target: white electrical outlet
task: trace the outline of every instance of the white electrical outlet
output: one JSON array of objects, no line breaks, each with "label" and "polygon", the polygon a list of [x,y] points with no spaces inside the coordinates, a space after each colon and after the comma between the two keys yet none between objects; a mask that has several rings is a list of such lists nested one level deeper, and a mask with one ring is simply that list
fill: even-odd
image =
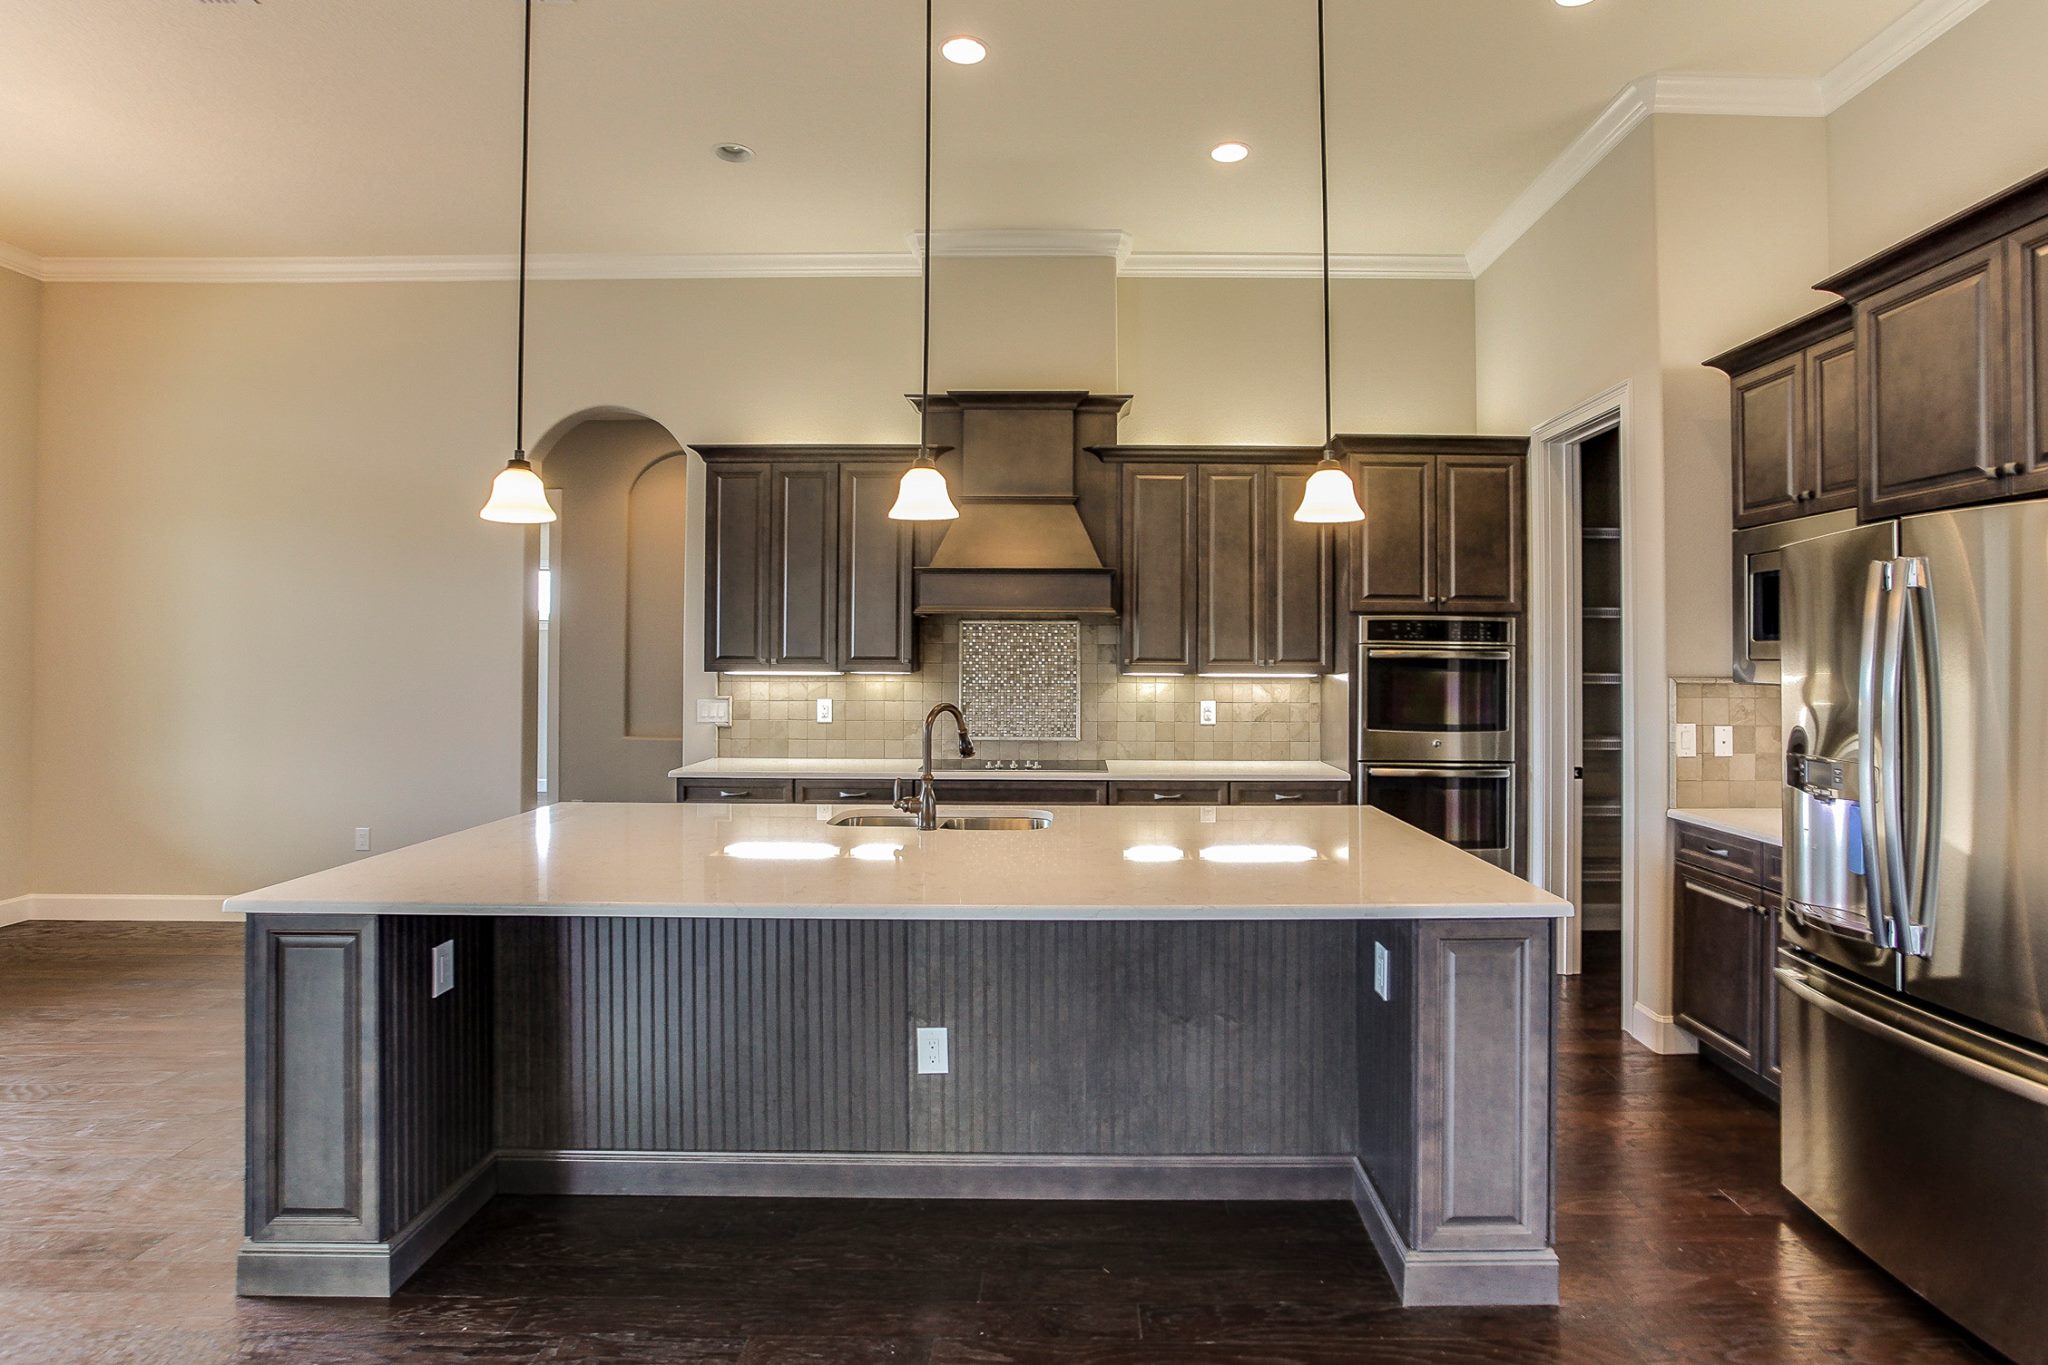
[{"label": "white electrical outlet", "polygon": [[432,997],[437,998],[453,990],[455,983],[455,944],[452,939],[433,946],[432,955]]},{"label": "white electrical outlet", "polygon": [[1206,726],[1212,726],[1217,724],[1217,715],[1216,702],[1212,700],[1202,700],[1199,704],[1199,724]]},{"label": "white electrical outlet", "polygon": [[698,698],[695,705],[697,723],[725,727],[732,724],[731,699],[727,697]]},{"label": "white electrical outlet", "polygon": [[1675,727],[1675,755],[1680,758],[1698,757],[1698,726],[1694,723],[1678,723]]},{"label": "white electrical outlet", "polygon": [[371,827],[356,827],[354,831],[354,850],[358,852],[370,852],[372,847]]},{"label": "white electrical outlet", "polygon": [[1374,941],[1374,991],[1381,1000],[1390,1000],[1390,956],[1384,944]]},{"label": "white electrical outlet", "polygon": [[1714,725],[1712,735],[1713,753],[1714,757],[1732,757],[1734,753],[1733,725]]},{"label": "white electrical outlet", "polygon": [[916,1057],[918,1074],[949,1074],[948,1030],[942,1027],[918,1027],[916,1031]]},{"label": "white electrical outlet", "polygon": [[1200,806],[1199,815],[1199,822],[1206,824],[1215,824],[1217,819],[1217,807],[1210,805]]},{"label": "white electrical outlet", "polygon": [[818,698],[815,704],[816,722],[822,724],[832,723],[832,702],[830,698]]}]

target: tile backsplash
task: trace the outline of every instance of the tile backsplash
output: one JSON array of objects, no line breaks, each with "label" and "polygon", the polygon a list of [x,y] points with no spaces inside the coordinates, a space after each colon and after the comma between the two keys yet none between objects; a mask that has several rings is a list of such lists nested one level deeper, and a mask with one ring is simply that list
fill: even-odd
[{"label": "tile backsplash", "polygon": [[[1670,722],[1697,724],[1699,757],[1675,757],[1675,728],[1668,730],[1668,743],[1672,744],[1673,806],[1681,808],[1775,808],[1779,806],[1783,749],[1779,689],[1775,685],[1742,683],[1719,678],[1677,678],[1671,679]],[[1733,731],[1733,756],[1713,757],[1711,729],[1716,725],[1730,725]]]},{"label": "tile backsplash", "polygon": [[[1119,629],[1112,619],[1079,622],[1080,738],[1060,741],[990,740],[976,743],[979,757],[1055,759],[1314,760],[1321,758],[1320,679],[1257,680],[1119,676]],[[732,698],[732,725],[718,733],[719,757],[856,758],[916,758],[920,723],[931,704],[959,700],[959,619],[931,617],[921,622],[922,669],[917,675],[809,677],[725,676],[722,690]],[[823,697],[832,700],[833,721],[817,723],[815,702]],[[1201,702],[1216,702],[1217,724],[1199,724]]]}]

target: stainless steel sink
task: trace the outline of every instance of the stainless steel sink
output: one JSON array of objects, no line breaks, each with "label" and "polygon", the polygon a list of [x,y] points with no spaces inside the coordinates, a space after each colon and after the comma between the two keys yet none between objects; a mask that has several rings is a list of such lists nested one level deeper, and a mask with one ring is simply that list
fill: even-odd
[{"label": "stainless steel sink", "polygon": [[[986,813],[940,814],[937,827],[943,830],[995,831],[1017,831],[1040,830],[1049,827],[1053,818],[1050,812],[1033,810],[1010,813]],[[834,826],[863,828],[874,827],[915,829],[918,820],[914,814],[889,810],[857,810],[843,813],[832,818],[829,823]]]}]

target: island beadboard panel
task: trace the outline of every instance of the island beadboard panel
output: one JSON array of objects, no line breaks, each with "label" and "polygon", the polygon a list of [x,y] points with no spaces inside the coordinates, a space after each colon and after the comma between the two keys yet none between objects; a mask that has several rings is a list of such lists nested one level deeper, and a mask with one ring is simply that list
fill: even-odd
[{"label": "island beadboard panel", "polygon": [[[1230,1155],[1350,1153],[1357,1128],[1356,926],[1341,922],[1179,924],[593,919],[499,920],[496,931],[499,1143],[508,1152],[846,1152]],[[913,1027],[949,1028],[950,1073],[914,1075]]]},{"label": "island beadboard panel", "polygon": [[[1312,761],[1321,758],[1321,679],[1242,679],[1122,676],[1118,671],[1119,637],[1115,621],[1079,621],[1080,738],[1066,741],[977,740],[977,755],[995,759],[1134,759]],[[919,724],[932,704],[960,701],[959,619],[933,618],[922,621],[921,672],[912,675],[722,676],[721,685],[732,700],[732,724],[717,733],[719,758],[813,758],[916,759]],[[833,701],[833,721],[821,725],[814,717],[818,699]],[[1202,701],[1217,703],[1217,725],[1199,724]]]}]

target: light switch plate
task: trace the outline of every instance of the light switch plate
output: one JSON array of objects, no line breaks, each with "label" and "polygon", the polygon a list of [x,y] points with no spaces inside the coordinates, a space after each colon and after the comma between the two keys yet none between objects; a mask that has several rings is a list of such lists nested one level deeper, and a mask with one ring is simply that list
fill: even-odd
[{"label": "light switch plate", "polygon": [[1678,723],[1675,727],[1675,756],[1681,758],[1698,757],[1698,726],[1694,723]]},{"label": "light switch plate", "polygon": [[727,697],[714,697],[712,698],[699,698],[696,702],[696,719],[698,723],[725,727],[731,725],[731,699]]},{"label": "light switch plate", "polygon": [[372,833],[370,827],[356,827],[354,831],[354,850],[358,852],[369,852],[372,848]]},{"label": "light switch plate", "polygon": [[1712,737],[1713,753],[1714,757],[1732,757],[1734,753],[1732,725],[1714,725]]},{"label": "light switch plate", "polygon": [[1212,726],[1217,724],[1217,709],[1215,700],[1202,700],[1199,704],[1199,724],[1206,726]]},{"label": "light switch plate", "polygon": [[455,983],[455,944],[452,939],[436,944],[432,951],[432,997],[437,998],[453,990]]},{"label": "light switch plate", "polygon": [[817,698],[815,706],[816,723],[825,724],[832,722],[832,700],[828,698]]},{"label": "light switch plate", "polygon": [[1374,941],[1374,992],[1382,1001],[1390,999],[1390,956],[1384,944]]},{"label": "light switch plate", "polygon": [[945,1074],[949,1073],[948,1030],[942,1027],[918,1027],[916,1031],[916,1054],[918,1074]]}]

